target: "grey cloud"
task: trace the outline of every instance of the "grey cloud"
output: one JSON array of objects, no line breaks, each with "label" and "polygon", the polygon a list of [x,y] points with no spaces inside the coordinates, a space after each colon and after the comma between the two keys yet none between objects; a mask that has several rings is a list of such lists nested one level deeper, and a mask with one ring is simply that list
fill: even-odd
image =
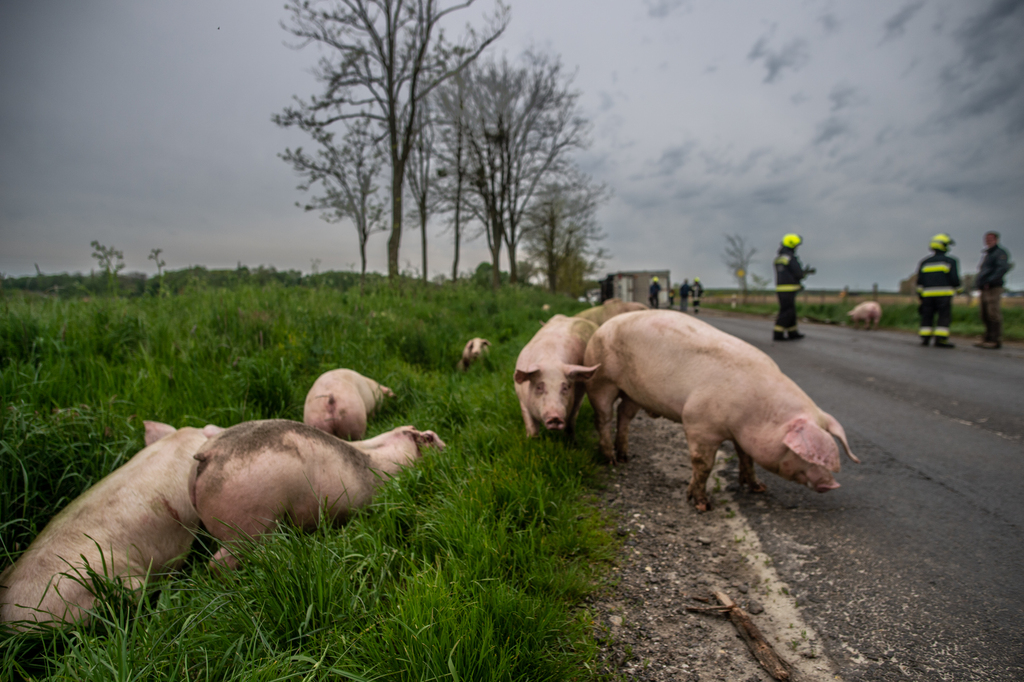
[{"label": "grey cloud", "polygon": [[819,22],[822,26],[826,34],[833,34],[838,32],[842,25],[839,19],[832,12],[826,12],[819,17]]},{"label": "grey cloud", "polygon": [[793,191],[791,186],[787,184],[776,184],[762,187],[753,191],[750,196],[759,203],[777,206],[789,203],[793,195]]},{"label": "grey cloud", "polygon": [[849,123],[835,116],[831,116],[820,124],[817,130],[817,134],[814,139],[813,144],[818,146],[829,142],[844,135],[849,134],[852,130]]},{"label": "grey cloud", "polygon": [[885,32],[881,41],[882,43],[904,36],[907,25],[910,21],[925,4],[923,0],[917,0],[904,5],[898,12],[884,23]]},{"label": "grey cloud", "polygon": [[1024,0],[996,0],[990,4],[987,10],[966,21],[956,32],[958,41],[963,48],[966,60],[975,68],[997,58],[1002,50],[1008,48],[1017,48],[1019,54],[1022,20],[1024,13]]},{"label": "grey cloud", "polygon": [[663,151],[661,157],[653,164],[657,167],[656,175],[663,176],[668,176],[673,174],[687,163],[692,153],[694,147],[693,143],[686,143],[686,144],[669,148]]},{"label": "grey cloud", "polygon": [[612,95],[602,90],[599,94],[599,99],[600,99],[598,107],[599,111],[605,112],[611,109],[614,105],[614,99]]},{"label": "grey cloud", "polygon": [[755,44],[748,55],[748,59],[752,61],[763,61],[767,72],[764,82],[773,83],[785,69],[796,71],[806,65],[809,60],[806,41],[799,38],[794,39],[781,48],[772,50],[768,45],[771,36],[763,36]]},{"label": "grey cloud", "polygon": [[655,18],[664,18],[680,7],[686,7],[689,5],[688,0],[643,0],[648,9],[648,15]]},{"label": "grey cloud", "polygon": [[832,90],[828,97],[832,101],[831,111],[836,112],[856,105],[863,104],[865,100],[858,88],[845,84],[837,84]]}]

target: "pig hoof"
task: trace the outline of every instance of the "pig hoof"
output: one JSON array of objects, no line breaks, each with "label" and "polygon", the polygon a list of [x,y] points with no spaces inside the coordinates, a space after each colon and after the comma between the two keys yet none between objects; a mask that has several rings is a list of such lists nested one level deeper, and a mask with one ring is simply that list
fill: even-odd
[{"label": "pig hoof", "polygon": [[763,493],[767,491],[767,487],[761,482],[756,482],[754,483],[748,484],[748,489],[750,493],[756,494]]}]

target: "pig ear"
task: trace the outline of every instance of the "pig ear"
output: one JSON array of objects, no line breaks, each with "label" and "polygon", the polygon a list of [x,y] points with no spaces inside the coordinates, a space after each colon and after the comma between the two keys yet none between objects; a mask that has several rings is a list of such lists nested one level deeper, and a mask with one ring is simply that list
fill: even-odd
[{"label": "pig ear", "polygon": [[210,439],[224,431],[226,429],[215,425],[209,424],[202,428],[203,435]]},{"label": "pig ear", "polygon": [[144,421],[145,433],[145,442],[146,446],[151,445],[161,439],[176,432],[176,428],[163,423],[152,421]]},{"label": "pig ear", "polygon": [[443,450],[446,446],[436,433],[432,431],[420,431],[413,429],[412,434],[413,438],[417,445],[437,448],[439,450]]},{"label": "pig ear", "polygon": [[569,380],[574,382],[579,381],[586,381],[591,379],[601,364],[598,364],[591,367],[588,367],[576,365],[566,365],[566,374]]},{"label": "pig ear", "polygon": [[514,378],[515,383],[520,384],[533,379],[539,374],[540,370],[537,366],[533,365],[526,370],[515,369]]},{"label": "pig ear", "polygon": [[798,418],[789,423],[787,432],[784,438],[784,444],[801,458],[810,463],[822,466],[832,472],[838,472],[840,468],[838,447],[830,434],[804,418]]}]

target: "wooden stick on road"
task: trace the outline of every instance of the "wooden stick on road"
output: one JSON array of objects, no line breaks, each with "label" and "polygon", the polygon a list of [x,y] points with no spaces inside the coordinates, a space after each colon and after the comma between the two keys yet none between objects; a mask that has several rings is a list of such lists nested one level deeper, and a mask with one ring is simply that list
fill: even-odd
[{"label": "wooden stick on road", "polygon": [[774,650],[759,631],[752,621],[749,615],[733,602],[729,596],[720,591],[714,591],[715,596],[724,607],[728,608],[728,614],[731,620],[754,655],[769,674],[776,680],[790,680],[789,666]]}]

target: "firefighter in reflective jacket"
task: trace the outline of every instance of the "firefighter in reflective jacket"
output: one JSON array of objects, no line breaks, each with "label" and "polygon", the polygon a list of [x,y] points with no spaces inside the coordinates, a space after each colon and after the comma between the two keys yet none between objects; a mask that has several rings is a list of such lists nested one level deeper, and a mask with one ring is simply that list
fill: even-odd
[{"label": "firefighter in reflective jacket", "polygon": [[774,327],[773,340],[777,341],[801,339],[805,336],[798,331],[796,309],[796,294],[802,289],[801,280],[816,270],[812,268],[804,269],[795,253],[796,248],[801,244],[802,239],[799,235],[791,233],[784,236],[774,263],[776,275],[776,290],[780,308]]},{"label": "firefighter in reflective jacket", "polygon": [[919,333],[922,346],[928,346],[934,336],[936,347],[953,348],[955,344],[948,342],[952,300],[960,285],[958,270],[958,261],[947,254],[949,247],[955,243],[948,235],[939,233],[933,237],[929,247],[933,250],[933,255],[921,261],[917,273],[917,293],[919,298],[920,326]]}]

